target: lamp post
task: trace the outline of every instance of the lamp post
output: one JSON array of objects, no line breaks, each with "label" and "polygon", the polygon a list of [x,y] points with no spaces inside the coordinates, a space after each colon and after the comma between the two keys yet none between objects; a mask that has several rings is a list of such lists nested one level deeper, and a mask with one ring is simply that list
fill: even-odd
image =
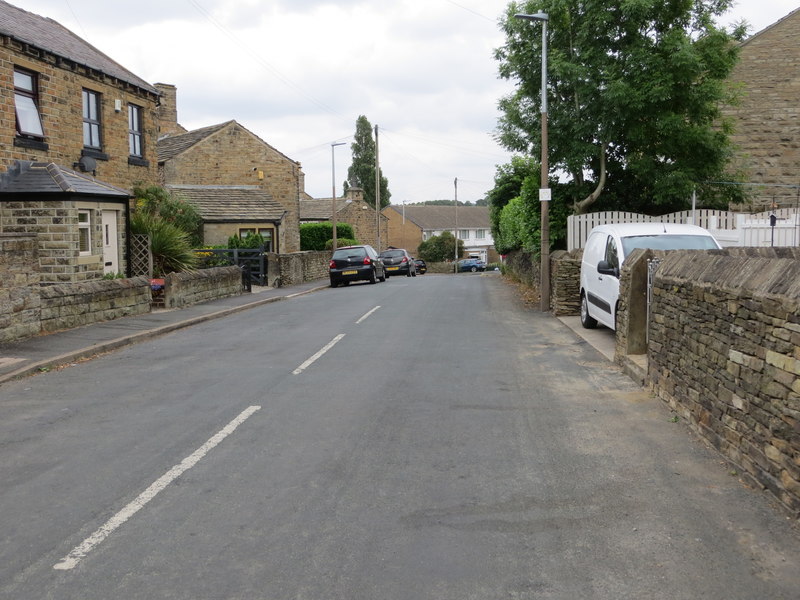
[{"label": "lamp post", "polygon": [[332,159],[332,223],[333,228],[332,235],[332,249],[334,252],[337,248],[337,231],[336,198],[335,164],[335,155],[334,151],[336,146],[340,146],[345,144],[345,142],[336,142],[331,143]]},{"label": "lamp post", "polygon": [[549,188],[548,175],[549,171],[548,162],[547,95],[547,27],[549,15],[545,13],[538,13],[534,14],[514,14],[515,18],[525,20],[542,22],[541,116],[541,178],[539,195],[541,212],[540,220],[541,240],[540,250],[541,258],[540,271],[541,275],[540,288],[540,310],[547,312],[550,307],[550,274],[549,251],[549,203],[551,199],[551,192]]}]

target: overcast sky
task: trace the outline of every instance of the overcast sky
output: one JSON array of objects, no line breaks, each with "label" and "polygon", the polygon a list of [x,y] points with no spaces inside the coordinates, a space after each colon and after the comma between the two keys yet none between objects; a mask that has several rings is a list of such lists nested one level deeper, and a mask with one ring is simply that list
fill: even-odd
[{"label": "overcast sky", "polygon": [[[491,139],[498,115],[497,100],[510,90],[508,83],[499,80],[492,51],[504,42],[496,22],[508,3],[501,0],[136,0],[9,0],[18,7],[54,19],[150,83],[171,83],[178,88],[178,121],[189,130],[234,119],[291,158],[301,162],[306,176],[306,191],[314,197],[331,197],[331,142],[347,142],[335,150],[337,195],[350,163],[350,147],[357,117],[362,114],[379,127],[380,162],[395,204],[455,197],[454,179],[458,177],[458,200],[476,201],[492,188],[496,164],[507,163],[511,156]],[[751,33],[762,30],[800,6],[800,0],[740,0],[737,7],[721,20],[726,24],[743,18],[752,25]]]}]

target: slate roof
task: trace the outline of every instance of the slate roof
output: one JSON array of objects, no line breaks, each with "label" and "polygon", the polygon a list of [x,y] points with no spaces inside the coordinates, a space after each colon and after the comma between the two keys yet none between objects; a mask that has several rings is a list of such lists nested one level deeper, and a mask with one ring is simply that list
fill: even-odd
[{"label": "slate roof", "polygon": [[169,136],[158,140],[158,159],[159,163],[169,160],[198,143],[224,128],[235,121],[231,120],[223,123],[194,130],[187,133]]},{"label": "slate roof", "polygon": [[[456,206],[407,206],[405,208],[405,218],[411,221],[424,230],[437,230],[452,229],[456,222]],[[458,229],[490,228],[489,208],[484,206],[459,206],[457,210]],[[403,215],[403,206],[391,205],[384,210],[395,210],[399,215]]]},{"label": "slate roof", "polygon": [[272,199],[272,196],[257,186],[211,186],[189,185],[167,185],[168,189],[172,190],[177,196],[193,204],[198,210],[204,221],[211,222],[281,222],[286,212],[282,206]]},{"label": "slate roof", "polygon": [[131,192],[100,181],[84,173],[80,173],[60,166],[54,163],[23,161],[16,161],[8,170],[0,176],[0,199],[6,194],[30,193],[35,194],[66,193],[127,199],[131,197]]},{"label": "slate roof", "polygon": [[55,21],[18,8],[4,1],[0,0],[0,34],[13,38],[24,44],[30,45],[62,58],[108,75],[154,94],[160,95],[156,88],[131,72],[97,49]]},{"label": "slate roof", "polygon": [[[330,220],[332,216],[332,198],[300,198],[300,220],[311,220],[315,221],[326,220]],[[337,198],[337,214],[346,207],[347,203],[345,198]]]}]

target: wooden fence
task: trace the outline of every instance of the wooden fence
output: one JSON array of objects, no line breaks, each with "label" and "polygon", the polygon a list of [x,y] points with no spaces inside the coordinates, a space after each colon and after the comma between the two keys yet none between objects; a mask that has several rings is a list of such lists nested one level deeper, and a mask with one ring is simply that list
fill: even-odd
[{"label": "wooden fence", "polygon": [[[568,237],[568,250],[583,248],[590,230],[599,225],[618,223],[637,223],[656,222],[694,224],[709,230],[723,246],[800,246],[800,215],[797,209],[786,208],[754,214],[746,214],[720,210],[700,209],[693,211],[689,210],[660,216],[652,216],[636,213],[613,211],[600,212],[569,216],[567,221]],[[775,225],[770,222],[770,215],[775,215]]]}]

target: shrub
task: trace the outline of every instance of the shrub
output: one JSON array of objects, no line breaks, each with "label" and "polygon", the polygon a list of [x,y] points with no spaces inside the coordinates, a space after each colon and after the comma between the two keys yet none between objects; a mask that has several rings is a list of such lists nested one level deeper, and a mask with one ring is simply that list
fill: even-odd
[{"label": "shrub", "polygon": [[197,263],[197,259],[192,246],[189,234],[156,214],[152,214],[138,209],[131,217],[131,232],[139,234],[147,234],[150,239],[150,247],[153,258],[153,275],[160,278],[169,273],[194,270]]},{"label": "shrub", "polygon": [[[337,238],[337,247],[342,247],[346,246],[359,245],[358,241],[354,239],[342,238]],[[325,250],[332,250],[333,244],[333,240],[331,239],[325,243]]]},{"label": "shrub", "polygon": [[[302,251],[322,251],[326,249],[326,242],[333,239],[333,226],[331,222],[322,222],[320,223],[308,223],[300,225],[300,243]],[[355,238],[354,232],[351,225],[344,223],[337,223],[337,238],[352,240]]]}]

